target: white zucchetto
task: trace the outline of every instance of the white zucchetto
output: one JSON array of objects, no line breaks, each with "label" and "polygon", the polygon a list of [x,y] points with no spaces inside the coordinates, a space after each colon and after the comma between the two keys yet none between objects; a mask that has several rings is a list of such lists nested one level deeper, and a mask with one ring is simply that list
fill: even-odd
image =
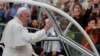
[{"label": "white zucchetto", "polygon": [[28,10],[30,10],[26,7],[20,7],[17,11],[16,15],[20,15],[23,11]]}]

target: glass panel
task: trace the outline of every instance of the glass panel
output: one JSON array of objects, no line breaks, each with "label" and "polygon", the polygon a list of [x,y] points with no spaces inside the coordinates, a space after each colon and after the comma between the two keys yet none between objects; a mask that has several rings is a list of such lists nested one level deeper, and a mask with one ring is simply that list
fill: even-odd
[{"label": "glass panel", "polygon": [[85,54],[87,53],[80,52],[82,51],[77,50],[73,47],[71,47],[71,46],[66,44],[66,43],[62,41],[63,45],[64,43],[65,48],[69,54],[71,56],[90,56]]},{"label": "glass panel", "polygon": [[79,51],[78,51],[74,48],[64,43],[65,47],[66,47],[70,54],[70,56],[82,56],[82,53]]},{"label": "glass panel", "polygon": [[56,18],[57,16],[56,20],[60,22],[59,28],[62,35],[67,36],[64,38],[75,41],[74,43],[80,46],[83,46],[81,47],[86,49],[84,50],[88,50],[92,51],[92,50],[89,43],[88,42],[85,38],[84,36],[78,28],[71,22],[67,19],[60,15],[56,13],[55,14]]}]

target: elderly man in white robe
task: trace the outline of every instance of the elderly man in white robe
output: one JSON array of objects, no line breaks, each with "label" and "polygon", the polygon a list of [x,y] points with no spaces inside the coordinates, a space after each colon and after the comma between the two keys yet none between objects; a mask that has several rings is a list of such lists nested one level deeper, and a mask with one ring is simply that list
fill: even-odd
[{"label": "elderly man in white robe", "polygon": [[[26,27],[24,27],[28,24],[27,23],[30,19],[30,12],[28,8],[22,7],[20,8],[19,8],[17,12],[15,17],[13,18],[15,19],[13,19],[7,23],[7,24],[4,30],[2,38],[2,42],[3,42],[5,46],[2,56],[32,56],[32,48],[31,43],[35,43],[44,39],[48,36],[46,36],[46,31],[49,30],[50,27],[52,27],[52,20],[48,21],[45,26],[42,30],[38,31],[35,33],[29,33]],[[36,56],[35,54],[34,56]]]}]

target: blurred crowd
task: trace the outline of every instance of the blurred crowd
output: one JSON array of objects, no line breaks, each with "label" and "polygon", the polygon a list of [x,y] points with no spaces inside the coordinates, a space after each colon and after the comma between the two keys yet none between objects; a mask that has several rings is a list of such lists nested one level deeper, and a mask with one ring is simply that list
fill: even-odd
[{"label": "blurred crowd", "polygon": [[[100,0],[34,0],[36,1],[43,2],[58,8],[66,12],[67,13],[77,21],[89,35],[92,40],[96,46],[97,47],[99,47],[98,50],[100,53],[100,45],[97,44],[100,44]],[[0,1],[0,23],[4,23],[6,24],[9,20],[13,19],[13,18],[16,14],[17,9],[23,6],[25,6],[29,8],[32,12],[31,15],[31,19],[32,21],[28,26],[36,28],[38,28],[42,29],[44,27],[45,23],[45,19],[47,19],[47,16],[45,12],[42,12],[42,16],[41,14],[43,21],[42,19],[42,23],[38,21],[38,16],[40,8],[35,6],[31,7],[33,6],[27,4],[13,3],[1,3]],[[85,39],[82,39],[82,45],[87,48],[91,49],[88,43],[88,42],[85,41]],[[0,28],[0,34],[2,34],[2,30],[4,29]],[[35,30],[31,31],[33,32],[37,31]]]}]

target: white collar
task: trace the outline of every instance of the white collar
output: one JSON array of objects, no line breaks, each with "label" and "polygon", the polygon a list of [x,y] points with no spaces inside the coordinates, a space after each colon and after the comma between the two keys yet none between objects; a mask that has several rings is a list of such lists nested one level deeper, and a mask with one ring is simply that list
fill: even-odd
[{"label": "white collar", "polygon": [[18,21],[18,24],[19,22],[22,26],[23,25],[22,21],[17,17],[16,18],[16,15],[14,19]]}]

